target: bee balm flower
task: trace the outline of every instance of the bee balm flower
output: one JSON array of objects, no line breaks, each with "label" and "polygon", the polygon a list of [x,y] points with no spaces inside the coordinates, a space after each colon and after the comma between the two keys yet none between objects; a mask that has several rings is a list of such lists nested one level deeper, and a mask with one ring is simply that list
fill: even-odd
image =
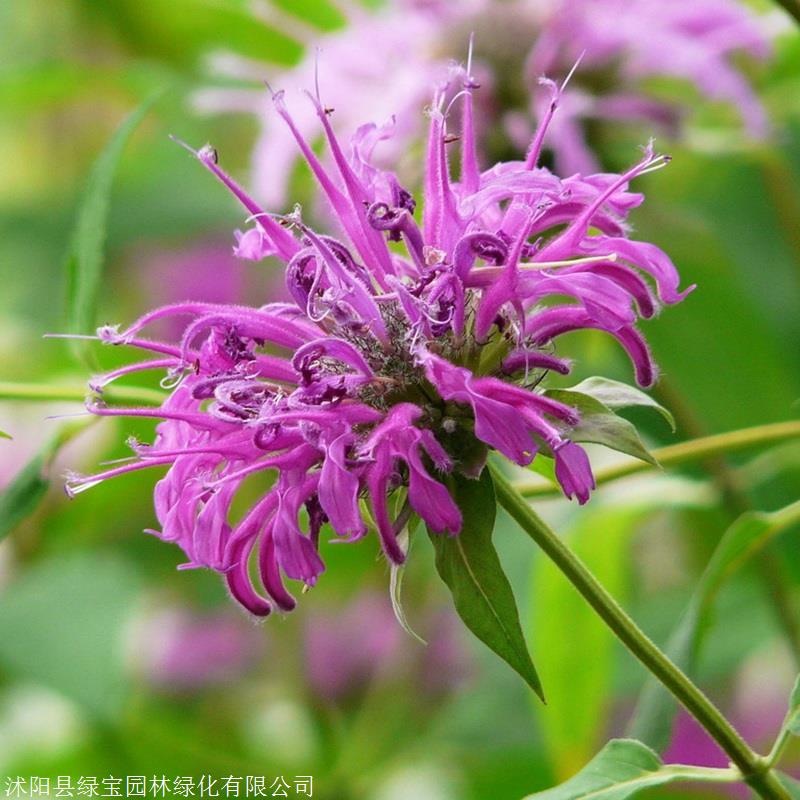
[{"label": "bee balm flower", "polygon": [[[640,162],[624,174],[561,178],[536,165],[542,141],[560,93],[551,83],[552,106],[524,158],[479,171],[473,133],[473,78],[464,72],[462,89],[454,99],[437,92],[431,109],[421,208],[393,173],[375,168],[368,159],[376,127],[360,127],[347,156],[318,97],[310,97],[336,169],[326,170],[296,126],[280,92],[272,99],[310,166],[341,230],[332,233],[316,231],[300,215],[274,216],[263,211],[220,167],[210,146],[194,155],[236,195],[250,214],[262,257],[271,254],[286,262],[285,281],[293,302],[252,307],[194,302],[166,306],[144,315],[127,329],[100,328],[102,342],[139,348],[153,357],[94,380],[96,391],[122,375],[148,369],[166,370],[174,388],[160,408],[109,408],[98,399],[89,406],[92,413],[160,418],[153,445],[132,444],[137,460],[88,478],[73,477],[68,486],[73,494],[110,477],[150,466],[168,467],[154,491],[160,538],[177,543],[188,556],[187,568],[208,567],[223,574],[233,596],[254,615],[267,615],[273,606],[289,611],[296,604],[283,578],[313,586],[325,568],[317,546],[326,521],[339,540],[353,542],[375,527],[387,559],[398,564],[406,557],[397,537],[414,513],[435,533],[458,535],[463,519],[445,483],[450,472],[478,477],[490,449],[523,466],[543,452],[555,459],[555,474],[566,495],[586,503],[595,484],[586,452],[569,437],[580,416],[574,408],[544,395],[540,385],[548,372],[568,373],[571,364],[554,351],[560,335],[584,327],[608,332],[629,353],[640,385],[651,385],[656,372],[636,321],[683,297],[674,265],[657,246],[629,238],[625,218],[643,197],[628,190],[631,179],[666,162],[647,148]],[[189,319],[179,343],[153,341],[140,334],[150,323],[179,315]],[[261,473],[274,481],[237,519],[230,508],[243,483]],[[461,103],[460,178],[454,181],[448,165],[448,114]],[[390,498],[401,491],[404,503],[395,514]],[[258,564],[258,589],[251,578],[250,558]]]}]

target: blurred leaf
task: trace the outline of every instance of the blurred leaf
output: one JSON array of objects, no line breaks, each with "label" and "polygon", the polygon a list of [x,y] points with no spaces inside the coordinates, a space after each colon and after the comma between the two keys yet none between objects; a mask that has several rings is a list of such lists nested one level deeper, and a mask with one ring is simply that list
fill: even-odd
[{"label": "blurred leaf", "polygon": [[0,542],[4,539],[19,523],[34,511],[45,494],[48,488],[47,468],[51,455],[49,447],[36,454],[11,482],[0,495]]},{"label": "blurred leaf", "polygon": [[436,553],[436,567],[439,574],[451,591],[457,612],[466,625],[476,636],[520,674],[539,697],[544,699],[541,685],[525,642],[512,589],[502,567],[492,541],[496,510],[493,483],[489,470],[485,469],[479,480],[469,480],[457,475],[453,482],[453,496],[463,515],[463,528],[457,536],[449,536],[428,531]]},{"label": "blurred leaf", "polygon": [[121,32],[127,47],[135,46],[138,51],[147,57],[170,61],[189,69],[197,69],[198,62],[217,52],[232,52],[268,64],[286,64],[297,60],[304,50],[280,25],[278,19],[269,24],[252,11],[254,4],[245,0],[176,0],[159,6],[157,14],[137,0],[116,0],[112,3],[88,3],[91,15],[96,17],[100,13],[107,15],[115,29]]},{"label": "blurred leaf", "polygon": [[616,739],[609,742],[580,772],[564,783],[551,789],[530,795],[526,800],[577,800],[590,797],[594,800],[622,800],[642,790],[676,781],[731,782],[734,774],[730,771],[679,765],[664,765],[656,753],[640,742],[634,740]]},{"label": "blurred leaf", "polygon": [[555,464],[553,459],[546,457],[540,453],[531,463],[528,467],[529,470],[545,478],[552,485],[558,487],[560,492],[560,486],[555,475]]},{"label": "blurred leaf", "polygon": [[10,440],[14,438],[11,435],[4,431],[0,430],[0,438],[4,438]]},{"label": "blurred leaf", "polygon": [[[148,99],[124,120],[93,165],[78,212],[66,263],[67,283],[67,313],[69,330],[74,333],[85,334],[92,332],[103,269],[103,251],[106,234],[112,181],[124,147],[133,132],[161,93],[159,92]],[[80,342],[76,342],[72,350],[79,355],[84,351]]]},{"label": "blurred leaf", "polygon": [[9,671],[26,680],[36,681],[64,694],[93,714],[111,721],[117,716],[131,684],[125,675],[123,634],[137,591],[137,582],[128,565],[114,557],[85,553],[68,556],[61,555],[34,566],[7,588],[0,598],[0,663]]},{"label": "blurred leaf", "polygon": [[545,392],[548,397],[575,408],[580,415],[580,423],[570,430],[569,437],[572,441],[599,444],[640,459],[657,467],[657,462],[644,445],[634,425],[627,420],[615,414],[603,403],[587,394],[572,390],[552,389]]},{"label": "blurred leaf", "polygon": [[800,800],[800,783],[794,778],[786,774],[776,771],[777,776],[793,800]]},{"label": "blurred leaf", "polygon": [[[531,609],[529,635],[543,681],[548,688],[548,705],[538,716],[546,749],[560,778],[570,775],[596,751],[605,727],[610,700],[614,665],[614,638],[605,625],[548,558],[536,558],[530,578],[530,597]],[[568,540],[571,547],[613,596],[619,597],[624,591],[627,548],[643,510],[626,508],[605,509],[601,507],[576,517],[577,524],[561,532]]]},{"label": "blurred leaf", "polygon": [[579,392],[591,396],[611,410],[632,407],[647,407],[652,408],[659,412],[668,423],[674,432],[676,428],[675,420],[671,412],[647,394],[636,387],[617,381],[602,377],[591,377],[582,381],[574,387],[570,387],[570,391]]},{"label": "blurred leaf", "polygon": [[[663,246],[684,274],[687,283],[697,283],[697,290],[661,317],[648,321],[647,335],[654,356],[674,393],[681,396],[704,428],[717,432],[751,426],[754,420],[770,421],[785,418],[800,390],[800,373],[796,368],[798,352],[790,343],[797,340],[797,302],[800,279],[796,261],[786,250],[770,195],[751,159],[739,158],[702,158],[685,153],[671,163],[667,181],[657,177],[659,200],[636,213],[639,237]],[[759,386],[758,392],[747,391],[742,377],[747,375],[747,386]],[[769,264],[768,279],[764,273],[764,264]]]},{"label": "blurred leaf", "polygon": [[[789,526],[800,523],[800,500],[798,502],[774,512],[748,512],[740,516],[724,534],[697,585],[688,606],[668,642],[666,652],[674,663],[686,671],[692,669],[715,598],[724,582],[765,546],[775,536]],[[651,678],[642,691],[629,727],[629,733],[658,749],[668,745],[675,711],[675,703],[660,683]]]},{"label": "blurred leaf", "polygon": [[0,541],[10,534],[14,528],[35,510],[49,488],[49,477],[48,472],[53,459],[61,447],[95,420],[89,419],[63,426],[39,451],[14,478],[0,495]]}]

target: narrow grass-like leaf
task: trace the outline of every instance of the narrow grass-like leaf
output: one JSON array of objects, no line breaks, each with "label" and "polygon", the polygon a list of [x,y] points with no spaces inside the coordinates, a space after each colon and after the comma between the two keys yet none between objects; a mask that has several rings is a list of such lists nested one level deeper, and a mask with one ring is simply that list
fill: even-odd
[{"label": "narrow grass-like leaf", "polygon": [[[81,334],[91,333],[95,322],[96,309],[103,268],[103,255],[113,178],[124,148],[131,135],[161,93],[151,97],[129,115],[118,128],[92,167],[78,212],[66,260],[67,292],[67,324],[70,332]],[[72,341],[73,352],[81,358],[85,353],[85,342]]]},{"label": "narrow grass-like leaf", "polygon": [[611,410],[634,407],[646,407],[657,410],[675,432],[676,426],[672,413],[649,395],[636,387],[607,378],[595,376],[584,380],[569,390],[592,396]]},{"label": "narrow grass-like leaf", "polygon": [[[723,536],[698,583],[690,602],[669,641],[666,650],[672,661],[685,670],[691,670],[702,640],[705,625],[718,592],[727,579],[766,545],[778,534],[791,525],[800,524],[800,501],[774,512],[748,512],[740,516]],[[670,695],[654,680],[649,680],[641,693],[628,733],[658,749],[668,744],[676,707]]]},{"label": "narrow grass-like leaf", "polygon": [[609,800],[624,800],[640,791],[678,781],[724,783],[735,782],[738,776],[733,770],[715,769],[678,765],[664,765],[656,753],[640,742],[634,740],[619,739],[611,741],[579,772],[567,781],[551,789],[529,795],[526,800]]},{"label": "narrow grass-like leaf", "polygon": [[9,439],[10,441],[13,437],[11,435],[4,431],[0,430],[0,438]]},{"label": "narrow grass-like leaf", "polygon": [[455,537],[429,532],[436,554],[436,567],[440,576],[450,589],[457,612],[465,624],[476,636],[520,674],[539,697],[544,700],[541,684],[525,642],[513,593],[492,542],[492,534],[495,522],[496,506],[493,483],[487,468],[479,480],[469,480],[460,476],[454,478],[452,488],[454,498],[462,513],[464,522],[462,531]]},{"label": "narrow grass-like leaf", "polygon": [[587,394],[572,390],[553,389],[545,392],[548,397],[575,408],[580,415],[580,423],[570,430],[569,438],[576,442],[600,444],[640,459],[657,467],[657,462],[644,445],[634,425],[627,420],[617,415],[599,400]]}]

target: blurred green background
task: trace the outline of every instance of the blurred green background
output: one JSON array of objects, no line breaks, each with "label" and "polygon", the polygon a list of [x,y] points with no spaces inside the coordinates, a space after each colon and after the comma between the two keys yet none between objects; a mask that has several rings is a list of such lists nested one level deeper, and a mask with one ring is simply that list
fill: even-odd
[{"label": "blurred green background", "polygon": [[[373,539],[325,552],[329,572],[293,614],[256,625],[237,612],[214,574],[176,572],[182,554],[141,531],[153,525],[150,475],[139,472],[68,501],[61,488],[62,471],[125,456],[126,436],[150,436],[147,425],[107,420],[79,434],[48,467],[52,485],[35,511],[0,546],[0,776],[215,775],[314,776],[314,796],[325,798],[511,799],[550,785],[580,768],[610,735],[623,731],[644,675],[512,524],[501,516],[494,537],[515,589],[549,703],[542,708],[510,670],[461,631],[432,565],[432,550],[422,536],[415,541],[402,592],[410,625],[429,641],[427,648],[400,630],[391,613],[388,571]],[[0,149],[4,160],[0,196],[0,381],[41,381],[79,387],[89,371],[65,342],[41,337],[65,329],[65,259],[79,200],[91,164],[126,114],[159,88],[165,90],[128,145],[113,186],[98,323],[124,322],[192,284],[194,267],[242,300],[258,304],[274,297],[281,280],[266,264],[237,263],[230,254],[232,230],[243,225],[242,214],[225,191],[167,137],[171,133],[195,144],[213,141],[230,171],[245,183],[257,122],[246,116],[197,116],[189,98],[209,83],[208,55],[224,50],[263,61],[290,63],[300,55],[296,43],[251,16],[244,0],[5,0],[0,5]],[[797,418],[800,378],[800,36],[785,34],[770,65],[753,76],[776,127],[768,143],[703,152],[671,144],[671,167],[641,182],[649,200],[633,217],[639,234],[667,249],[696,293],[645,327],[664,377],[655,393],[679,418],[677,434],[646,414],[631,416],[654,447],[709,433]],[[585,510],[555,499],[536,503],[654,638],[665,642],[721,534],[744,509],[779,509],[800,494],[800,447],[796,440],[713,464],[655,473],[603,487]],[[717,596],[695,675],[753,742],[762,747],[779,724],[797,667],[761,578],[764,562],[737,571]],[[0,402],[0,427],[14,438],[0,441],[0,486],[7,484],[70,420],[44,418],[81,411],[80,403]],[[567,342],[581,377],[598,373],[630,381],[629,368],[612,343],[584,334]],[[772,579],[783,584],[790,611],[800,621],[800,560],[796,529],[786,531],[768,547]],[[682,718],[673,750],[684,762],[725,763]],[[339,12],[321,1],[282,3],[324,29],[341,23]],[[89,348],[90,357],[105,365],[122,362],[124,354]],[[659,796],[699,794],[672,788]]]}]

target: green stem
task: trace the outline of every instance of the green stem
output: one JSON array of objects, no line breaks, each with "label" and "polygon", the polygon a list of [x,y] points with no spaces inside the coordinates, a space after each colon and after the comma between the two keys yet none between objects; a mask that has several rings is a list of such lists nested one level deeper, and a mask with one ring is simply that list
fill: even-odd
[{"label": "green stem", "polygon": [[636,624],[564,542],[541,519],[496,466],[490,464],[498,502],[556,565],[612,631],[630,651],[676,698],[697,720],[728,755],[741,774],[744,781],[765,800],[789,800],[789,795],[762,757],[753,752],[724,716],[706,696],[652,641]]},{"label": "green stem", "polygon": [[800,0],[776,0],[776,2],[786,10],[789,15],[793,17],[796,22],[800,25]]},{"label": "green stem", "polygon": [[[72,401],[82,403],[90,392],[85,385],[77,384],[60,384],[0,382],[0,399],[9,400],[31,400],[40,402],[63,401]],[[143,403],[151,405],[160,405],[165,398],[165,394],[156,390],[143,387],[109,387],[103,391],[103,398],[113,402],[130,403]]]},{"label": "green stem", "polygon": [[[800,421],[788,421],[732,431],[726,433],[706,436],[653,450],[652,454],[662,467],[672,466],[699,461],[725,453],[800,437]],[[599,485],[655,468],[650,463],[639,461],[633,461],[599,470],[595,473],[595,482]],[[552,484],[517,482],[514,488],[524,497],[560,495],[560,488]]]},{"label": "green stem", "polygon": [[795,736],[788,723],[789,720],[796,711],[792,710],[789,713],[781,728],[780,732],[766,758],[767,763],[772,767],[776,766],[779,762],[790,742]]}]

